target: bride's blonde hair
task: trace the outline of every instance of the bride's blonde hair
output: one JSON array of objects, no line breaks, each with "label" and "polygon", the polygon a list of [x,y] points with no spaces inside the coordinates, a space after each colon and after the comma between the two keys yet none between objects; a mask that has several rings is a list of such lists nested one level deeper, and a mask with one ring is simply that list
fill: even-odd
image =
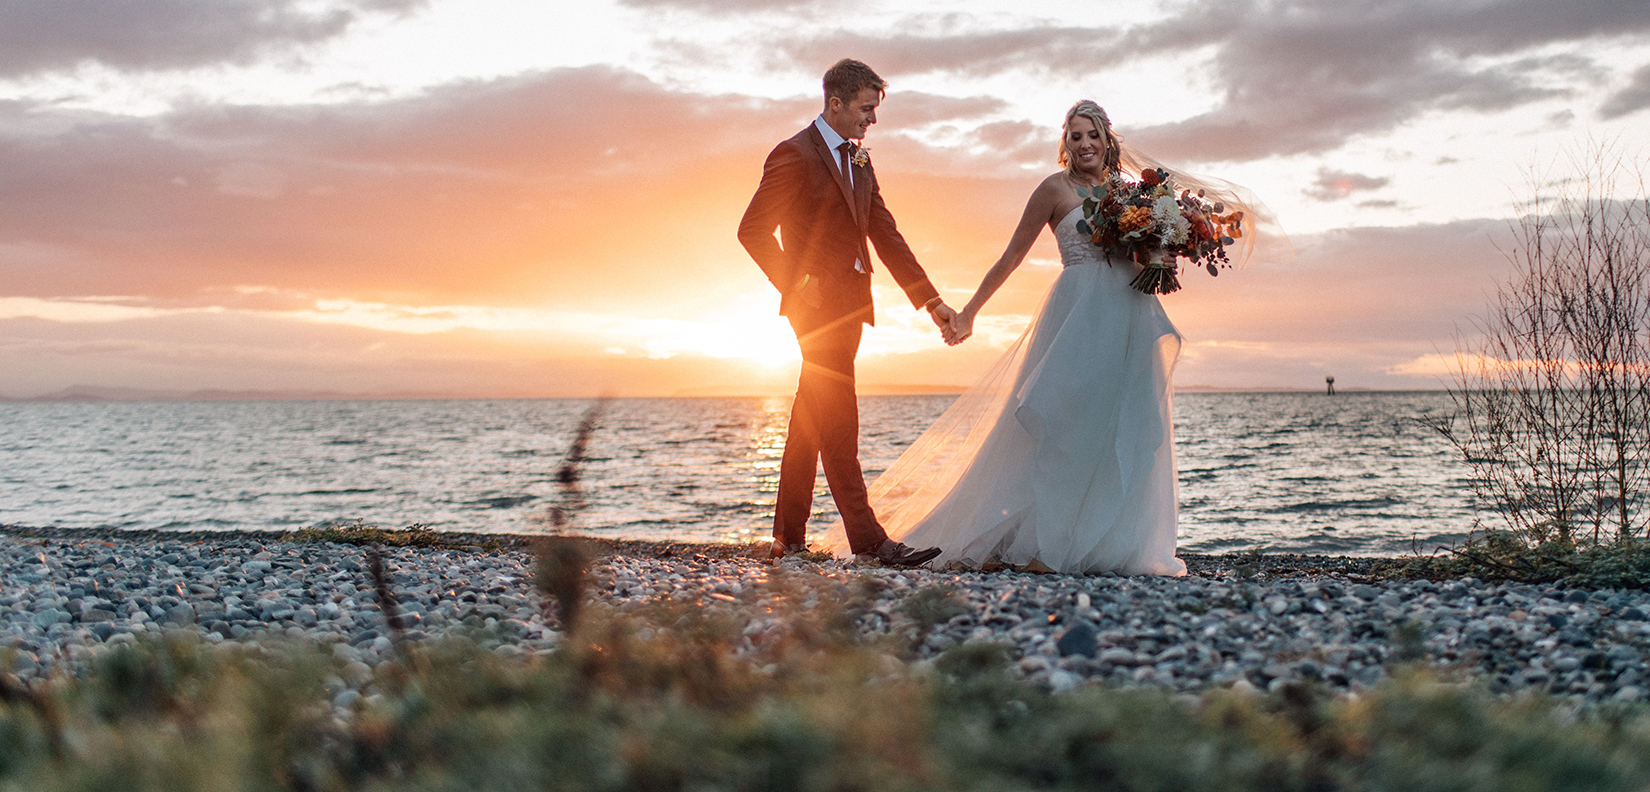
[{"label": "bride's blonde hair", "polygon": [[1067,147],[1071,123],[1075,119],[1079,117],[1090,119],[1101,133],[1106,147],[1103,158],[1104,175],[1116,174],[1120,167],[1121,148],[1118,137],[1111,128],[1109,118],[1103,109],[1095,102],[1086,99],[1078,102],[1067,112],[1062,128],[1058,149],[1058,163],[1065,168],[1068,176],[1075,180],[1078,174],[1074,158]]}]

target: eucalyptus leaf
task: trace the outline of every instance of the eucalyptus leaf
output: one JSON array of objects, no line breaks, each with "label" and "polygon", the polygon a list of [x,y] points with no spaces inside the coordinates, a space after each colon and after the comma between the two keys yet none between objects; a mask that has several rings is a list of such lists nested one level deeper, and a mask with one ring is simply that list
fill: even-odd
[{"label": "eucalyptus leaf", "polygon": [[1082,198],[1086,199],[1090,197],[1090,192],[1089,188],[1085,187],[1077,187],[1077,194]]},{"label": "eucalyptus leaf", "polygon": [[1076,230],[1080,233],[1086,235],[1092,235],[1093,232],[1086,220],[1079,219],[1076,224]]},{"label": "eucalyptus leaf", "polygon": [[1220,243],[1223,245],[1229,245],[1233,244],[1235,240],[1231,237],[1227,236],[1222,236],[1220,239]]},{"label": "eucalyptus leaf", "polygon": [[1218,268],[1213,262],[1206,264],[1206,268],[1211,276],[1218,276]]}]

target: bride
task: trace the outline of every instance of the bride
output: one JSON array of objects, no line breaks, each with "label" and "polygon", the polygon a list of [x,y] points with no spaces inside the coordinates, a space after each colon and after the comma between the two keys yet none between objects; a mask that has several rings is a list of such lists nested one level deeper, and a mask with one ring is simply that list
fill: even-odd
[{"label": "bride", "polygon": [[[1182,340],[1157,298],[1130,287],[1142,266],[1120,254],[1110,255],[1078,230],[1082,201],[1076,190],[1104,184],[1114,176],[1159,165],[1122,146],[1102,108],[1086,99],[1067,112],[1059,147],[1060,172],[1048,176],[1033,192],[1009,244],[948,330],[949,343],[968,338],[979,311],[1022,261],[1045,226],[1052,230],[1061,252],[1062,271],[1023,337],[877,480],[868,493],[891,538],[918,546],[938,546],[944,552],[933,564],[977,567],[997,563],[1055,572],[1184,575],[1187,567],[1175,556],[1177,500],[1171,407],[1172,373]],[[1200,189],[1255,218],[1259,205],[1233,185],[1173,173],[1170,178],[1181,188]],[[841,555],[848,551],[839,523],[826,536],[827,547]],[[1254,245],[1253,232],[1238,240],[1240,261]]]}]

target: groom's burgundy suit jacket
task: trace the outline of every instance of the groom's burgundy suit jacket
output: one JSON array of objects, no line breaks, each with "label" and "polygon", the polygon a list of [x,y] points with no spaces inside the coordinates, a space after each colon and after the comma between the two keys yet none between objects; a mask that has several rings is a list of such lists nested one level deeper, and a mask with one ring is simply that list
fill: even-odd
[{"label": "groom's burgundy suit jacket", "polygon": [[[767,157],[760,185],[742,219],[738,233],[741,242],[782,296],[780,313],[790,317],[799,312],[815,313],[795,293],[805,274],[821,284],[823,301],[817,318],[828,320],[852,315],[868,324],[875,324],[870,285],[871,263],[867,239],[916,308],[939,296],[898,230],[882,198],[872,164],[854,165],[852,188],[834,166],[838,154],[828,148],[820,132],[812,124],[780,144]],[[863,262],[865,273],[854,270],[855,258]],[[782,240],[774,240],[775,227]]]}]

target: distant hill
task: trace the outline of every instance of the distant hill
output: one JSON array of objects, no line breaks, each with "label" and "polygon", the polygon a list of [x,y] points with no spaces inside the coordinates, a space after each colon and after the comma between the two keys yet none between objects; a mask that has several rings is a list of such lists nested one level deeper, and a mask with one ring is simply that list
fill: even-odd
[{"label": "distant hill", "polygon": [[206,389],[189,391],[76,385],[55,392],[29,397],[0,397],[2,401],[15,402],[163,401],[234,401],[279,400],[299,401],[310,400],[447,398],[446,394],[410,393],[356,394],[330,391],[242,390]]},{"label": "distant hill", "polygon": [[[769,387],[742,385],[727,385],[699,387],[677,390],[672,395],[678,397],[747,397],[790,396],[795,394],[795,385],[776,384]],[[957,394],[966,389],[962,386],[930,384],[905,385],[899,384],[860,383],[857,387],[858,395],[912,395]]]},{"label": "distant hill", "polygon": [[[444,393],[396,392],[372,393],[350,393],[334,391],[201,389],[191,391],[76,385],[55,392],[26,397],[0,396],[0,402],[127,402],[150,401],[285,401],[501,398],[534,398],[530,396],[485,396]],[[678,390],[671,395],[678,397],[786,397],[794,395],[794,385],[774,384],[770,386],[731,385],[711,386]],[[944,395],[961,393],[965,388],[957,385],[868,383],[859,385],[859,395]],[[1177,392],[1323,392],[1323,388],[1293,388],[1274,386],[1222,387],[1190,385],[1177,387]],[[1370,388],[1347,387],[1337,388],[1337,392],[1368,392]]]}]

